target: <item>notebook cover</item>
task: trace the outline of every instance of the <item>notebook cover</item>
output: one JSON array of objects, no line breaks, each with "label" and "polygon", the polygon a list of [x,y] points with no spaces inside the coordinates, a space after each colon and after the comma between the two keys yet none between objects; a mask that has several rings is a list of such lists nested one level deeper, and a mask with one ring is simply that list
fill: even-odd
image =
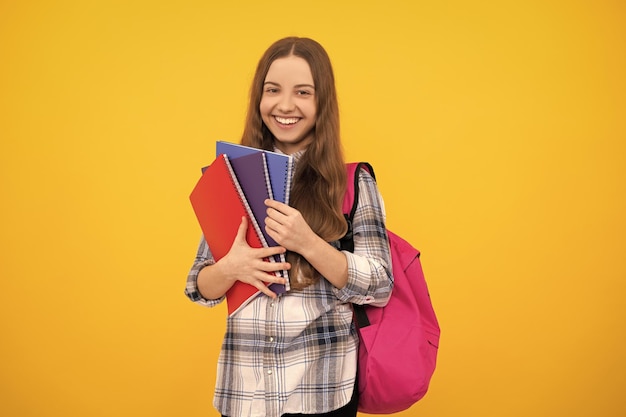
[{"label": "notebook cover", "polygon": [[[228,158],[243,192],[268,246],[278,246],[278,244],[265,230],[265,219],[267,216],[267,207],[263,201],[273,198],[269,180],[268,170],[266,162],[266,155],[262,152],[255,152],[247,155],[233,158]],[[275,284],[270,284],[270,288],[277,293],[282,293],[289,290],[289,285]],[[284,254],[274,256],[275,262],[285,262],[286,259]],[[288,272],[285,270],[278,274],[288,279]]]},{"label": "notebook cover", "polygon": [[245,146],[238,144],[222,141],[216,141],[216,155],[227,154],[231,160],[235,158],[255,153],[261,152],[265,154],[269,172],[271,188],[274,200],[289,204],[289,194],[291,186],[291,180],[293,173],[293,157],[283,154],[278,153]]},{"label": "notebook cover", "polygon": [[[249,208],[226,155],[220,155],[211,165],[207,167],[190,195],[190,200],[204,236],[216,261],[225,256],[230,249],[235,238],[243,216],[248,217],[248,228],[246,234],[246,240],[251,247],[260,248],[267,245]],[[231,315],[261,292],[256,288],[237,280],[226,294],[228,314]]]}]

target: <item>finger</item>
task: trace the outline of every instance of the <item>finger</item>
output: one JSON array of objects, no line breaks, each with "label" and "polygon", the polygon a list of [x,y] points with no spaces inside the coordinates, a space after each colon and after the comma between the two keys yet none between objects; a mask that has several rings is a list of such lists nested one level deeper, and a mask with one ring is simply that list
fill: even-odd
[{"label": "finger", "polygon": [[272,246],[270,247],[260,248],[256,249],[258,250],[257,255],[260,258],[268,258],[275,255],[279,255],[285,253],[286,251],[285,247],[279,246]]},{"label": "finger", "polygon": [[[272,228],[271,226],[266,223],[265,228],[266,233],[275,241],[280,245],[284,245],[284,242],[282,236],[277,229]],[[285,246],[280,246],[283,247]]]},{"label": "finger", "polygon": [[242,216],[241,222],[238,229],[237,234],[235,238],[235,241],[246,242],[246,236],[248,224],[247,218],[244,216]]},{"label": "finger", "polygon": [[271,199],[266,199],[265,198],[264,203],[267,207],[270,207],[278,210],[279,207],[284,204],[278,201]]},{"label": "finger", "polygon": [[[278,232],[277,228],[281,225],[277,221],[273,219],[268,216],[265,220],[265,227],[267,232],[272,231],[276,233],[278,233]],[[274,235],[270,237],[274,238]]]},{"label": "finger", "polygon": [[290,270],[292,265],[288,262],[275,262],[263,261],[263,263],[259,268],[259,270],[264,271],[267,273],[271,273],[284,270]]},{"label": "finger", "polygon": [[254,281],[253,285],[261,292],[267,295],[272,298],[276,298],[277,297],[276,293],[275,293],[269,289],[267,285],[266,285],[261,281]]},{"label": "finger", "polygon": [[286,282],[286,279],[278,274],[277,270],[275,273],[269,272],[262,272],[258,273],[255,277],[259,280],[268,284],[283,284],[283,286]]},{"label": "finger", "polygon": [[284,228],[292,227],[293,223],[289,219],[289,217],[281,213],[274,211],[272,216],[268,215],[265,219],[265,226],[278,233],[283,227],[283,232],[287,232]]},{"label": "finger", "polygon": [[267,207],[271,209],[273,209],[280,213],[288,213],[290,209],[291,211],[293,208],[288,205],[275,200],[267,199],[263,201]]},{"label": "finger", "polygon": [[268,207],[266,210],[266,216],[265,220],[271,219],[275,221],[277,221],[280,216],[284,216],[281,212],[271,207]]}]

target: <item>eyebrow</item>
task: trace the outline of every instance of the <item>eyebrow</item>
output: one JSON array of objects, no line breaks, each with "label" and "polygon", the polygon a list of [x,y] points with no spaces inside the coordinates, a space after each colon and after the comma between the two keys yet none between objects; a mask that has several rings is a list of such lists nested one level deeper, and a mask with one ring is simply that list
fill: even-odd
[{"label": "eyebrow", "polygon": [[[301,88],[305,87],[313,89],[315,89],[314,85],[306,84],[297,84],[299,85],[295,85],[294,88]],[[272,84],[270,85],[279,86],[280,88],[280,84],[275,82],[269,81],[265,81],[263,85]]]}]

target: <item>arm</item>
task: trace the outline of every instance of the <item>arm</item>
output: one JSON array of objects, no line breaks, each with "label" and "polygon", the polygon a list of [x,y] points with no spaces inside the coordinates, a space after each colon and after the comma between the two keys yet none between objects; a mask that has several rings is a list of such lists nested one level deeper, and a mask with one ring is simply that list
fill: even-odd
[{"label": "arm", "polygon": [[346,285],[348,278],[348,264],[345,255],[326,242],[311,229],[298,210],[275,200],[264,200],[267,207],[266,230],[274,240],[287,249],[300,254],[326,279],[337,288],[342,288]]},{"label": "arm", "polygon": [[266,222],[266,230],[274,240],[287,249],[300,254],[324,277],[337,288],[342,288],[346,285],[348,277],[348,265],[346,256],[316,234],[309,226],[298,210],[275,200],[264,200],[268,208]]},{"label": "arm", "polygon": [[186,293],[194,301],[207,305],[213,305],[220,301],[236,281],[241,281],[254,286],[262,292],[271,297],[276,297],[275,293],[268,289],[265,283],[285,283],[284,279],[270,273],[289,268],[289,263],[264,262],[264,258],[286,252],[283,247],[253,248],[248,245],[245,237],[247,228],[247,219],[243,217],[237,235],[229,252],[216,263],[212,257],[204,239],[201,243],[196,260],[188,277]]},{"label": "arm", "polygon": [[379,306],[385,305],[390,297],[393,284],[392,264],[386,225],[386,216],[384,202],[374,180],[368,172],[361,170],[359,174],[359,198],[356,211],[353,218],[353,230],[354,252],[343,251],[347,258],[348,264],[348,283],[344,288],[336,291],[337,298],[358,304],[371,304]]},{"label": "arm", "polygon": [[315,234],[315,238],[311,240],[310,245],[305,245],[300,253],[317,271],[335,287],[339,289],[344,288],[348,282],[348,262],[345,254],[338,250]]},{"label": "arm", "polygon": [[353,220],[355,252],[339,251],[312,231],[297,209],[272,200],[265,200],[269,210],[266,225],[268,233],[280,244],[286,248],[302,255],[338,290],[337,296],[342,300],[359,303],[369,303],[384,304],[388,300],[393,282],[391,271],[391,258],[385,224],[384,204],[373,179],[369,174],[363,172],[359,173],[359,184],[360,194],[358,207]]}]

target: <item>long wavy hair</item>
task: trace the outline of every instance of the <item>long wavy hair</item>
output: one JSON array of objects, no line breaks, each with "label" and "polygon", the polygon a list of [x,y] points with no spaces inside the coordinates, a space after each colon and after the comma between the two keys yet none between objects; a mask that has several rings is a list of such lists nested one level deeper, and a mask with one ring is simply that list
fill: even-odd
[{"label": "long wavy hair", "polygon": [[[333,69],[328,54],[318,42],[308,38],[289,37],[279,40],[271,45],[259,61],[250,91],[250,98],[246,121],[241,144],[267,150],[273,150],[275,138],[262,120],[259,107],[263,93],[263,85],[270,66],[277,59],[293,55],[305,59],[310,67],[314,82],[316,102],[316,119],[314,129],[314,138],[298,162],[292,183],[290,198],[290,205],[298,209],[313,231],[326,241],[331,242],[340,238],[346,233],[347,224],[341,208],[346,186],[346,171],[340,139],[339,118],[339,111]],[[287,252],[287,259],[291,264],[291,288],[301,289],[319,280],[319,274],[303,256],[293,252]]]}]

